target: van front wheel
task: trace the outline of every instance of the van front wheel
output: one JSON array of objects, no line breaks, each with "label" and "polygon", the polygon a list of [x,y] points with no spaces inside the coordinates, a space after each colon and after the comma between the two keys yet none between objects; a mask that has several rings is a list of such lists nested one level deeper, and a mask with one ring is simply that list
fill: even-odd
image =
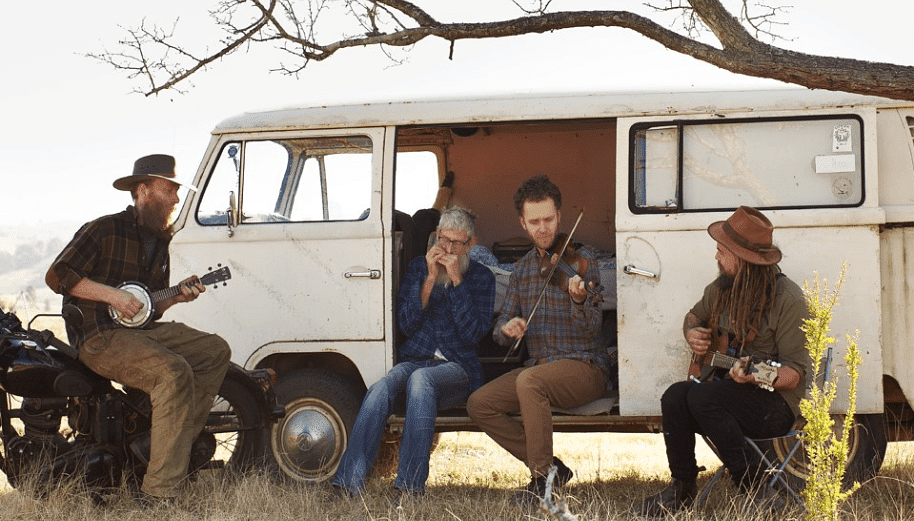
[{"label": "van front wheel", "polygon": [[344,451],[361,402],[360,393],[357,386],[337,374],[314,369],[305,369],[281,378],[275,388],[276,396],[286,409],[285,417],[273,425],[271,435],[271,449],[279,469],[292,479],[305,482],[322,482],[333,476]]}]

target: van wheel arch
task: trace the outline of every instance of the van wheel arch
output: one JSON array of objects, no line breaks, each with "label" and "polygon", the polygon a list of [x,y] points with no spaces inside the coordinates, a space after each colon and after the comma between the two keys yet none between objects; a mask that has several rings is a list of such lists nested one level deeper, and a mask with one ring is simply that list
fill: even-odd
[{"label": "van wheel arch", "polygon": [[273,425],[270,435],[271,452],[280,471],[293,480],[305,482],[322,482],[333,476],[345,449],[364,394],[363,386],[344,376],[319,368],[300,368],[293,371],[284,373],[275,387],[277,398],[286,408],[285,417]]}]

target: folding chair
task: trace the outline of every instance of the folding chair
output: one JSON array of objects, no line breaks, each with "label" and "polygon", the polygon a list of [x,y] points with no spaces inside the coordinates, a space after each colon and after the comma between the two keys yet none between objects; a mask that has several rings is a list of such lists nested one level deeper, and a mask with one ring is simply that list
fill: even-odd
[{"label": "folding chair", "polygon": [[[803,501],[783,476],[784,471],[803,444],[804,432],[795,425],[793,429],[781,436],[770,438],[752,438],[744,436],[746,443],[759,457],[766,474],[770,476],[764,484],[772,487],[777,483],[800,507],[804,506]],[[771,461],[759,447],[759,442],[771,441],[789,438],[795,438],[790,450],[779,465]],[[714,486],[721,477],[726,469],[722,464],[702,490],[695,502],[696,508],[700,510]],[[826,354],[823,375],[823,382],[829,381],[832,356],[832,348],[829,347]],[[704,437],[705,441],[718,456],[717,450],[711,441]]]}]

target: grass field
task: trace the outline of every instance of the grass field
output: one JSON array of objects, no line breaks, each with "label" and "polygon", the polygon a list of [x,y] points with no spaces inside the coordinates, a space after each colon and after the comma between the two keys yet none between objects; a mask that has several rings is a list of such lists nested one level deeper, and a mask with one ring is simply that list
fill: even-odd
[{"label": "grass field", "polygon": [[[97,507],[86,494],[64,488],[39,501],[26,491],[0,489],[0,520],[86,521],[91,520],[363,520],[378,521],[435,520],[476,520],[485,521],[554,519],[551,515],[536,508],[519,508],[508,501],[512,490],[524,485],[528,478],[525,468],[481,433],[444,433],[433,455],[427,493],[422,497],[397,501],[392,493],[392,476],[379,476],[369,481],[365,496],[347,500],[330,497],[325,487],[276,482],[259,473],[236,481],[224,481],[208,475],[190,484],[176,505],[141,511],[125,496],[114,496],[107,507]],[[658,435],[600,434],[557,434],[555,451],[577,474],[563,492],[570,512],[582,520],[620,520],[637,519],[628,512],[632,505],[663,487],[668,479],[662,438]],[[914,442],[892,443],[880,476],[864,485],[845,507],[844,519],[865,521],[900,520],[914,517]],[[728,483],[717,484],[703,512],[685,511],[676,515],[674,519],[764,519],[759,516],[741,516],[731,501],[733,491]],[[700,487],[719,465],[713,454],[700,443],[699,462],[710,470],[700,477]],[[803,512],[790,507],[778,520],[803,519]]]}]

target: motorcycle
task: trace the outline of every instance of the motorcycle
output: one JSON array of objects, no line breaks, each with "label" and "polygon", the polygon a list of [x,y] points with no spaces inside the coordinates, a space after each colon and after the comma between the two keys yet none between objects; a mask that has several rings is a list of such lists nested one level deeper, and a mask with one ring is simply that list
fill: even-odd
[{"label": "motorcycle", "polygon": [[[152,405],[146,393],[119,385],[96,374],[77,360],[76,350],[46,330],[39,331],[23,325],[17,315],[0,310],[0,467],[12,487],[17,488],[29,483],[41,494],[66,480],[76,479],[91,492],[97,501],[125,483],[134,490],[138,489],[148,463]],[[285,413],[273,392],[274,375],[271,370],[247,371],[232,362],[216,397],[206,425],[192,446],[188,475],[193,480],[202,470],[219,469],[230,472],[242,472],[263,461],[268,452],[270,426]],[[72,306],[61,314],[40,316],[62,316],[67,322],[82,320],[78,309]]]}]

